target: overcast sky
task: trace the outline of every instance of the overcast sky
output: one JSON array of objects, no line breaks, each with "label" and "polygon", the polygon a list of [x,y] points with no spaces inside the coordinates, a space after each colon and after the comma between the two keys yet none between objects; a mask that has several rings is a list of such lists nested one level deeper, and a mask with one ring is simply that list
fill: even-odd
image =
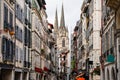
[{"label": "overcast sky", "polygon": [[53,24],[54,24],[55,14],[55,13],[57,7],[58,15],[58,19],[60,20],[58,20],[60,24],[61,11],[61,7],[63,2],[64,8],[65,21],[66,27],[67,25],[71,34],[71,30],[72,32],[76,24],[76,20],[77,22],[80,18],[81,6],[83,2],[83,0],[46,0],[46,9],[47,7],[46,11],[48,16],[48,21]]}]

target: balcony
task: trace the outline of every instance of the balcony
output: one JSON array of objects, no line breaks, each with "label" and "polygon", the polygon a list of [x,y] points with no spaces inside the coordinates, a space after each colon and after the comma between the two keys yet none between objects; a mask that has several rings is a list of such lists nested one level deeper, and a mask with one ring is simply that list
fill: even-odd
[{"label": "balcony", "polygon": [[120,0],[106,0],[106,5],[111,8],[115,10],[117,9],[120,4]]},{"label": "balcony", "polygon": [[[106,50],[104,53],[102,53],[101,57],[100,57],[100,62],[105,64],[104,65],[106,65],[115,62],[114,47],[111,47],[110,49]],[[105,62],[105,63],[104,62]]]}]

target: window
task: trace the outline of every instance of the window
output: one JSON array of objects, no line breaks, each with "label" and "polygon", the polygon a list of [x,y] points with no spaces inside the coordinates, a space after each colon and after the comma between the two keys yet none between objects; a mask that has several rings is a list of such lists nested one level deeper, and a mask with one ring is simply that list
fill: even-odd
[{"label": "window", "polygon": [[20,5],[16,4],[16,15],[17,17],[19,12],[18,11],[19,6]]},{"label": "window", "polygon": [[30,48],[30,30],[28,28],[27,35],[28,33],[27,37],[28,45]]},{"label": "window", "polygon": [[28,48],[26,48],[26,60],[28,63],[29,57],[29,55],[28,57],[29,53]]},{"label": "window", "polygon": [[31,28],[31,12],[29,8],[30,7],[27,7],[26,3],[25,6],[25,10],[24,15],[25,13],[24,17],[25,15],[25,24],[28,25],[28,28]]},{"label": "window", "polygon": [[24,61],[26,61],[26,47],[24,47]]},{"label": "window", "polygon": [[10,61],[12,58],[12,56],[11,56],[13,52],[12,47],[13,49],[12,45],[12,41],[9,40],[8,44],[9,46],[9,53],[8,56]]},{"label": "window", "polygon": [[22,17],[23,19],[23,11],[24,10],[20,9],[20,20],[23,21]]},{"label": "window", "polygon": [[3,37],[2,40],[2,48],[3,60],[5,57],[6,52],[7,54],[7,39]]},{"label": "window", "polygon": [[16,46],[15,55],[16,60],[18,61],[18,46]]},{"label": "window", "polygon": [[10,23],[10,30],[13,30],[13,15],[11,11],[10,12],[10,17],[9,15],[10,19],[9,17],[10,21],[9,19]]},{"label": "window", "polygon": [[8,38],[3,37],[2,40],[2,48],[3,60],[6,60],[13,61],[13,42],[12,41],[7,39]]},{"label": "window", "polygon": [[25,27],[25,29],[24,40],[25,44],[24,45],[29,47],[30,49],[31,45],[31,34],[30,30]]},{"label": "window", "polygon": [[62,47],[65,47],[65,39],[63,39],[62,42]]},{"label": "window", "polygon": [[20,29],[17,25],[16,28],[16,36],[15,34],[16,38],[17,39],[22,42],[23,40],[23,36],[22,29]]},{"label": "window", "polygon": [[28,11],[28,16],[29,24],[31,20],[31,16],[29,8]]},{"label": "window", "polygon": [[23,61],[24,59],[23,53],[23,49],[20,48],[20,61]]},{"label": "window", "polygon": [[27,6],[25,4],[25,19],[27,19]]},{"label": "window", "polygon": [[8,9],[6,5],[4,3],[4,27],[5,29],[8,28]]},{"label": "window", "polygon": [[23,11],[21,7],[17,4],[16,5],[16,16],[22,23],[23,21]]},{"label": "window", "polygon": [[23,49],[22,49],[17,46],[16,47],[16,55],[15,56],[16,60],[22,62],[24,59],[23,53]]}]

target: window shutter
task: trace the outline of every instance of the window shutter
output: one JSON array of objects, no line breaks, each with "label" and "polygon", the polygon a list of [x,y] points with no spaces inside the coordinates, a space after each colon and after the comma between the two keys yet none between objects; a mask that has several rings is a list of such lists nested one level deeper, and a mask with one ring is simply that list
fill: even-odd
[{"label": "window shutter", "polygon": [[24,47],[24,61],[26,61],[26,47]]},{"label": "window shutter", "polygon": [[15,57],[16,55],[16,60],[18,60],[18,47],[16,45]]},{"label": "window shutter", "polygon": [[2,39],[2,49],[3,59],[5,59],[6,49],[6,40],[4,36]]},{"label": "window shutter", "polygon": [[20,11],[20,16],[21,22],[24,20],[22,19],[23,17],[22,12],[23,14],[23,12],[22,8]]},{"label": "window shutter", "polygon": [[8,55],[10,62],[12,59],[12,41],[9,40],[9,57]]},{"label": "window shutter", "polygon": [[9,19],[10,23],[10,28],[9,26],[10,30],[13,30],[13,15],[11,11],[10,12],[10,19],[9,17],[10,21]]},{"label": "window shutter", "polygon": [[11,57],[12,55],[12,60],[13,62],[14,50],[14,43],[12,41],[11,44],[12,50],[11,50],[12,52]]},{"label": "window shutter", "polygon": [[20,31],[21,39],[21,43],[23,39],[22,38],[22,28]]},{"label": "window shutter", "polygon": [[10,55],[9,56],[10,50],[10,41],[6,39],[7,44],[6,45],[6,58],[8,59]]},{"label": "window shutter", "polygon": [[8,9],[6,5],[4,3],[4,28],[6,29],[8,26]]}]

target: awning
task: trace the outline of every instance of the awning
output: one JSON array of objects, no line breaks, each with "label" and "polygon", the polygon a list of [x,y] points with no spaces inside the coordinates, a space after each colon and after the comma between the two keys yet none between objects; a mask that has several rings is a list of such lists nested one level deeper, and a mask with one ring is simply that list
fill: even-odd
[{"label": "awning", "polygon": [[41,68],[35,67],[35,71],[39,73],[42,73],[43,71]]},{"label": "awning", "polygon": [[48,71],[50,70],[46,67],[44,67],[44,71]]}]

